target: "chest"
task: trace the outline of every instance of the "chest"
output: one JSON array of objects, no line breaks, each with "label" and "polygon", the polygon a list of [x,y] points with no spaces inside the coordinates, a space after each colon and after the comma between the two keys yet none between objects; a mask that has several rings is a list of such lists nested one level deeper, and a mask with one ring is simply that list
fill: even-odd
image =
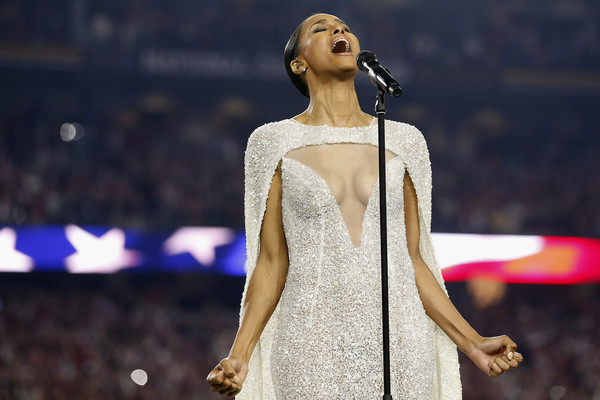
[{"label": "chest", "polygon": [[[286,156],[300,162],[310,168],[322,178],[327,184],[338,204],[350,201],[357,201],[366,205],[371,195],[374,184],[378,177],[378,148],[368,144],[339,143],[337,144],[330,144],[307,146],[290,151]],[[395,157],[395,154],[386,149],[386,162]]]}]

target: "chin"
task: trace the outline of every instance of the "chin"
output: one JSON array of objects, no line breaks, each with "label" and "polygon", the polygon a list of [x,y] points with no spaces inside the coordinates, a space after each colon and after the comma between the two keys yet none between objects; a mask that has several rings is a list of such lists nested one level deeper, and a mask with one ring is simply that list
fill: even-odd
[{"label": "chin", "polygon": [[343,63],[340,63],[339,67],[341,71],[348,72],[358,73],[359,70],[354,57],[350,58],[349,59],[349,60]]}]

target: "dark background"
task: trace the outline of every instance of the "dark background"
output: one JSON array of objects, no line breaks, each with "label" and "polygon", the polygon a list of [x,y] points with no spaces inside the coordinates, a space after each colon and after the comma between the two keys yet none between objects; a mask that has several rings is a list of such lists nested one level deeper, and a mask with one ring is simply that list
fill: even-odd
[{"label": "dark background", "polygon": [[[225,0],[221,1],[3,0],[0,4],[0,225],[80,224],[105,225],[151,229],[190,225],[243,227],[243,152],[248,135],[260,124],[301,114],[307,103],[284,76],[282,54],[285,43],[296,25],[309,14],[320,11],[337,14],[403,85],[404,96],[388,101],[388,118],[413,123],[424,133],[430,148],[433,171],[433,230],[439,232],[523,234],[600,237],[600,3],[582,0],[479,1],[403,0],[298,2]],[[71,276],[64,274],[0,275],[0,399],[212,399],[203,380],[213,364],[227,353],[235,328],[242,282],[237,278],[178,275]],[[600,343],[598,339],[598,290],[596,286],[509,286],[501,302],[479,310],[472,301],[466,283],[449,284],[456,305],[483,335],[507,333],[521,345],[527,361],[514,373],[493,380],[474,370],[466,359],[462,363],[464,399],[600,399]],[[365,76],[356,78],[362,108],[371,113],[375,92]],[[77,140],[63,141],[60,134],[63,124],[76,122],[84,128]],[[136,386],[128,376],[136,368],[144,368],[150,376],[147,386]]]}]

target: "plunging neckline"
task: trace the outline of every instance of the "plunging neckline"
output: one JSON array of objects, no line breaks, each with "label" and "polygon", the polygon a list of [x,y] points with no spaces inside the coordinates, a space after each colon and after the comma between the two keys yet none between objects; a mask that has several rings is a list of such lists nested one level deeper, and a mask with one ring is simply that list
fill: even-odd
[{"label": "plunging neckline", "polygon": [[[286,155],[282,158],[286,161],[291,160],[317,177],[317,181],[325,186],[327,195],[329,199],[335,205],[336,213],[338,217],[338,222],[341,222],[346,237],[351,247],[355,251],[360,251],[364,242],[365,224],[367,214],[371,208],[372,200],[379,191],[379,175],[377,177],[372,185],[370,194],[362,216],[361,227],[361,231],[359,237],[359,242],[358,246],[354,244],[350,231],[337,201],[329,184],[321,174],[308,165]],[[386,172],[391,163],[400,158],[397,154],[386,162]]]}]

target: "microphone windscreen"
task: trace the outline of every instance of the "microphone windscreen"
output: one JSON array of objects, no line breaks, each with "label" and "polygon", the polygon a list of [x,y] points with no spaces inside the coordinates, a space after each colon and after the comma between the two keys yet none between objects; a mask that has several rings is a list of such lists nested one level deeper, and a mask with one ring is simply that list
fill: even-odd
[{"label": "microphone windscreen", "polygon": [[371,52],[367,50],[363,50],[357,55],[356,62],[357,60],[357,65],[359,69],[366,72],[366,63],[369,61],[373,60],[377,61],[376,56]]}]

